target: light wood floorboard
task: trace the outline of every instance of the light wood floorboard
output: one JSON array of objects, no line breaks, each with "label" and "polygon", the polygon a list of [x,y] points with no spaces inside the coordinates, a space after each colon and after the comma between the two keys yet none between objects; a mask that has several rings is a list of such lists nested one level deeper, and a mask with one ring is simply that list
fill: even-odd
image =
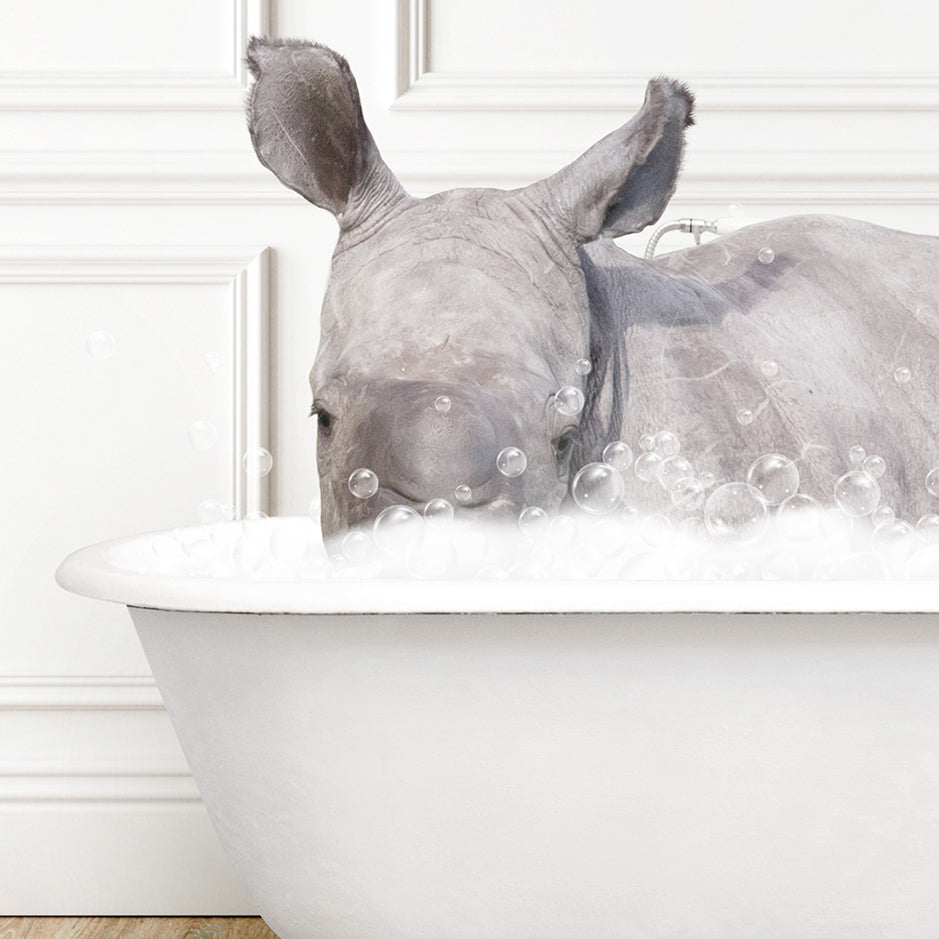
[{"label": "light wood floorboard", "polygon": [[260,917],[221,917],[209,918],[187,917],[0,917],[0,939],[278,939]]}]

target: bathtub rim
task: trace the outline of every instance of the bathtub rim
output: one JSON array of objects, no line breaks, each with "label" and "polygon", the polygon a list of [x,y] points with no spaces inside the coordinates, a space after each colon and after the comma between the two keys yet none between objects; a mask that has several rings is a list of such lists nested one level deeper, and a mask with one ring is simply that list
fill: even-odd
[{"label": "bathtub rim", "polygon": [[[54,576],[60,587],[82,596],[138,607],[177,611],[276,614],[453,614],[700,613],[910,613],[933,614],[939,612],[939,581],[775,581],[445,580],[392,579],[315,581],[282,579],[272,580],[143,574],[117,565],[114,556],[171,532],[155,531],[109,540],[81,548],[64,558]],[[468,589],[472,584],[486,589]]]}]

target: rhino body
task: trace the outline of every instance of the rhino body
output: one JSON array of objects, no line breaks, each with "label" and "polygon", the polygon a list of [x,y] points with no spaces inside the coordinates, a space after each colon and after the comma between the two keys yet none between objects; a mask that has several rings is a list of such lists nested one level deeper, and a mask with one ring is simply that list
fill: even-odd
[{"label": "rhino body", "polygon": [[[679,435],[683,451],[697,469],[713,473],[718,482],[744,479],[751,463],[765,453],[782,453],[797,462],[801,490],[830,506],[836,481],[853,468],[848,452],[857,445],[885,460],[886,472],[879,480],[883,503],[913,522],[939,505],[925,487],[926,474],[939,463],[939,239],[914,235],[844,218],[808,214],[749,226],[731,236],[650,261],[639,260],[602,239],[581,248],[596,334],[591,352],[605,374],[588,383],[588,412],[583,428],[585,447],[580,460],[599,459],[605,441],[619,433],[626,442],[667,427]],[[634,502],[655,505],[655,489],[634,486]],[[775,255],[769,264],[758,259],[767,246]],[[738,421],[740,411],[752,412],[750,424]]]},{"label": "rhino body", "polygon": [[[939,504],[925,489],[925,475],[939,463],[939,240],[834,217],[802,216],[747,227],[731,236],[645,262],[620,249],[612,239],[657,221],[674,191],[694,101],[689,89],[672,79],[653,79],[638,115],[553,176],[518,190],[456,189],[419,200],[408,196],[384,163],[363,120],[354,79],[344,59],[327,48],[303,41],[253,39],[248,51],[254,77],[248,122],[257,155],[285,184],[336,215],[341,229],[321,318],[321,341],[310,379],[319,427],[318,452],[324,536],[367,523],[390,504],[420,507],[435,497],[453,502],[458,513],[514,519],[525,505],[555,510],[569,498],[570,482],[582,465],[600,460],[606,444],[671,429],[697,473],[712,473],[716,483],[744,478],[753,459],[774,451],[797,461],[801,490],[830,505],[836,480],[851,468],[848,451],[857,445],[884,458],[883,502],[913,521]],[[666,490],[628,475],[627,501],[650,510],[677,512]],[[505,447],[519,447],[527,457],[527,469],[515,478],[498,473],[495,456]],[[371,499],[355,498],[347,481],[357,468],[371,469],[381,485]],[[579,387],[586,403],[576,415],[556,408],[558,390]],[[585,377],[576,366],[584,358],[593,365]],[[470,497],[457,503],[458,486]]]}]

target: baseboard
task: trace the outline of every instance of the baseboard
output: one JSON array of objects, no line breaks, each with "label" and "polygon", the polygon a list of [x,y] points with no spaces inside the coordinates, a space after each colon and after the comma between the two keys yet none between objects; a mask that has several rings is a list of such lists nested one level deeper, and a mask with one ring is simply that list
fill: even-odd
[{"label": "baseboard", "polygon": [[13,807],[8,804],[0,807],[0,824],[5,850],[0,853],[0,910],[10,914],[36,916],[122,915],[137,916],[196,916],[257,915],[223,853],[204,807],[198,802],[173,807],[87,804],[23,804]]}]

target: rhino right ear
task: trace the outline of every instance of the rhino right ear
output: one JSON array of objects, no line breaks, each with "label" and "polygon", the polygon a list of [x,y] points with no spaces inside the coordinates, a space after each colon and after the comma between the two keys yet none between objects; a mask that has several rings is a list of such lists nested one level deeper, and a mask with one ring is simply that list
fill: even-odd
[{"label": "rhino right ear", "polygon": [[686,85],[663,76],[648,82],[643,107],[627,124],[609,134],[559,172],[520,191],[541,206],[543,212],[579,243],[599,237],[616,237],[640,230],[656,221],[662,214],[675,189],[683,154],[685,129],[693,123],[694,97]]},{"label": "rhino right ear", "polygon": [[409,197],[381,157],[363,117],[356,83],[345,59],[327,47],[306,41],[252,37],[247,50],[247,63],[255,78],[248,105],[248,122],[251,139],[260,162],[288,186],[313,203],[332,212],[345,227]]}]

